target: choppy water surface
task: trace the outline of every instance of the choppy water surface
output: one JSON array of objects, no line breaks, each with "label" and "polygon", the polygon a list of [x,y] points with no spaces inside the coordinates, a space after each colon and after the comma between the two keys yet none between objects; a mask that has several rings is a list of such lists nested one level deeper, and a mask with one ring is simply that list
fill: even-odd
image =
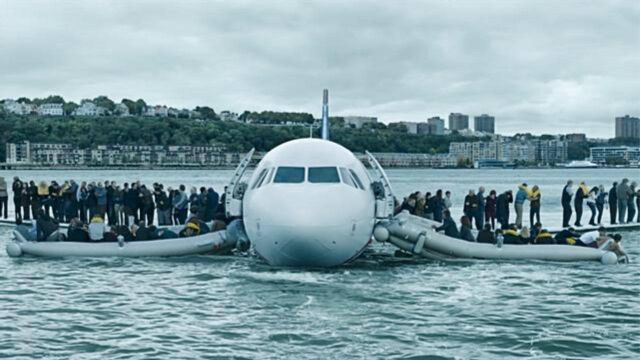
[{"label": "choppy water surface", "polygon": [[[465,261],[442,263],[391,258],[387,255],[371,254],[350,266],[331,270],[274,269],[251,257],[191,257],[172,259],[11,259],[0,252],[0,357],[15,359],[50,358],[54,359],[245,358],[420,358],[424,357],[476,359],[521,357],[550,358],[638,359],[640,352],[640,232],[625,233],[624,243],[634,262],[628,265],[606,266],[589,262],[574,263]],[[553,197],[565,180],[566,173],[555,171],[462,172],[458,171],[403,170],[390,172],[398,193],[417,189],[448,188],[458,193],[481,184],[501,190],[524,179],[542,185],[547,222],[552,223],[558,210]],[[139,172],[135,176],[152,183],[160,173],[166,183],[205,183],[210,174],[213,184],[221,187],[229,173],[179,173]],[[623,176],[638,177],[637,170],[601,171],[575,172],[594,182],[610,182]],[[125,172],[99,173],[86,172],[77,174],[98,179],[131,179]],[[62,180],[69,174],[25,172],[19,175],[38,179],[41,174]],[[0,228],[0,244],[9,239],[10,229]],[[389,254],[393,248],[377,245],[375,251]]]}]

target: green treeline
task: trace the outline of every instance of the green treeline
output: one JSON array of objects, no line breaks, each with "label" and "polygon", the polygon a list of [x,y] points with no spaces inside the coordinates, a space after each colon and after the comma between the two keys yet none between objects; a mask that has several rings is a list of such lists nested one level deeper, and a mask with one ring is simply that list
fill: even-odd
[{"label": "green treeline", "polygon": [[[309,136],[309,128],[305,126],[268,126],[216,120],[146,117],[141,116],[121,117],[102,116],[98,117],[81,117],[19,116],[0,111],[0,160],[5,159],[6,143],[23,141],[72,144],[82,148],[89,148],[96,145],[120,144],[125,145],[195,145],[224,144],[229,151],[247,151],[253,147],[258,151],[267,151],[280,144],[290,140]],[[450,141],[470,141],[458,135],[438,136],[408,134],[404,128],[380,126],[357,129],[341,127],[339,123],[331,129],[332,140],[339,143],[353,151],[432,153],[447,153]],[[319,129],[314,129],[314,137],[319,137]]]}]

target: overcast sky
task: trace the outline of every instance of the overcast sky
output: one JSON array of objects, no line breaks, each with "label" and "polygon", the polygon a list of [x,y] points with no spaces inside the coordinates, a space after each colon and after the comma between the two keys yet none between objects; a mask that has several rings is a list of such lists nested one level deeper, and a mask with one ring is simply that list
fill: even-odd
[{"label": "overcast sky", "polygon": [[508,134],[517,132],[550,133],[584,132],[593,137],[613,137],[615,116],[629,114],[640,116],[640,1],[325,1],[46,1],[0,0],[0,98],[35,97],[59,94],[72,101],[103,95],[119,100],[123,97],[179,107],[212,106],[216,111],[271,110],[310,112],[320,117],[322,88],[330,88],[331,115],[373,115],[384,121],[423,121],[432,116],[460,112],[472,115],[487,113],[496,116],[497,131]]}]

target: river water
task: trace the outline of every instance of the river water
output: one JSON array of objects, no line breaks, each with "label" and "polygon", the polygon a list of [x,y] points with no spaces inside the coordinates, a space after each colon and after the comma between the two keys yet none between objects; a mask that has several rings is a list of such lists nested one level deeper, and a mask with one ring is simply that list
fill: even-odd
[{"label": "river water", "polygon": [[[0,357],[15,359],[143,359],[244,358],[253,359],[438,358],[477,359],[529,357],[543,359],[636,359],[640,357],[640,232],[625,232],[623,242],[633,261],[629,265],[605,266],[595,262],[576,263],[461,261],[443,263],[390,257],[393,250],[389,245],[375,245],[371,252],[350,266],[327,270],[275,269],[250,256],[207,257],[203,256],[167,259],[42,259],[26,257],[12,260],[0,252]],[[567,177],[607,186],[624,177],[640,179],[640,171],[627,169],[599,170],[450,170],[389,170],[396,194],[401,195],[417,190],[449,189],[454,193],[455,215],[460,216],[462,199],[468,190],[482,185],[500,192],[524,181],[542,188],[542,220],[546,227],[560,225],[559,195]],[[231,175],[230,171],[38,171],[0,172],[8,181],[16,175],[29,180],[103,180],[157,182],[175,186],[181,184],[221,188]],[[10,228],[0,227],[0,246],[10,238]]]}]

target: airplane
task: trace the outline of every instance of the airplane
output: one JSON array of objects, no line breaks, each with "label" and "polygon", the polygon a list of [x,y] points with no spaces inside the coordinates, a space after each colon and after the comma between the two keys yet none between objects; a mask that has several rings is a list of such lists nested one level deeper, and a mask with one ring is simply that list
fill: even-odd
[{"label": "airplane", "polygon": [[241,162],[226,191],[226,201],[227,217],[242,217],[245,233],[257,254],[273,266],[294,267],[331,267],[343,265],[357,258],[371,242],[374,229],[378,221],[393,215],[394,200],[392,191],[386,175],[373,155],[367,152],[368,160],[380,180],[373,181],[369,172],[362,162],[348,149],[329,140],[328,92],[325,88],[323,95],[322,139],[311,138],[297,139],[281,144],[267,153],[258,164],[248,182],[241,182],[242,177],[252,158],[253,150],[249,152]]}]

